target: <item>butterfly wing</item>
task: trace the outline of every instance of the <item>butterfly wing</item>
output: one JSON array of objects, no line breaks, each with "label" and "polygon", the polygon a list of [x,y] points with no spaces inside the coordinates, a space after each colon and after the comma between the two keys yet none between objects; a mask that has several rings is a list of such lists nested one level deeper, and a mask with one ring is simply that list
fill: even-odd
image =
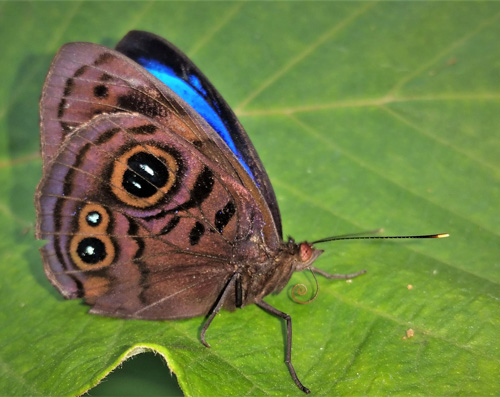
[{"label": "butterfly wing", "polygon": [[[91,43],[69,43],[62,47],[53,61],[44,86],[40,106],[41,143],[44,169],[61,150],[61,145],[67,136],[80,126],[99,115],[119,113],[141,113],[175,132],[208,157],[215,160],[227,173],[246,187],[263,213],[265,224],[263,232],[267,245],[273,249],[278,249],[281,242],[279,213],[276,206],[269,206],[268,200],[272,190],[259,190],[255,181],[228,146],[203,117],[172,90],[131,59],[116,51]],[[248,141],[248,150],[255,152],[242,128],[241,139]],[[261,168],[260,162],[255,153],[255,159]],[[276,203],[274,198],[271,203]]]},{"label": "butterfly wing", "polygon": [[110,316],[150,319],[170,319],[207,314],[235,270],[234,259],[243,254],[251,261],[262,253],[250,246],[246,251],[233,252],[236,243],[248,239],[263,228],[263,217],[248,191],[223,169],[175,132],[142,115],[122,113],[114,115],[101,115],[82,125],[69,135],[49,166],[39,186],[36,198],[38,216],[37,237],[50,241],[42,250],[46,272],[52,282],[66,298],[85,298],[93,312]]},{"label": "butterfly wing", "polygon": [[265,199],[273,217],[279,236],[282,237],[282,230],[280,213],[274,191],[264,167],[253,145],[238,119],[227,103],[205,76],[186,55],[171,43],[156,35],[142,31],[131,31],[116,45],[116,50],[124,54],[138,63],[159,79],[174,91],[204,118],[224,141],[255,182]]}]

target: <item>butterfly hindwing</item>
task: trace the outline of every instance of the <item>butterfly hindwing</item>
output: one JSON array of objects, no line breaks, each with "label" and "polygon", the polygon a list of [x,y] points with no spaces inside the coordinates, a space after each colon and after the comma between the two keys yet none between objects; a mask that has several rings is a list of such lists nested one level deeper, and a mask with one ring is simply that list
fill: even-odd
[{"label": "butterfly hindwing", "polygon": [[[141,115],[118,114],[97,117],[75,130],[67,139],[52,163],[39,188],[39,221],[38,237],[50,240],[42,251],[53,283],[68,297],[85,297],[94,307],[94,311],[109,315],[150,319],[188,317],[207,313],[231,274],[232,249],[235,241],[245,239],[250,233],[263,227],[262,216],[248,192],[215,163],[175,134],[153,120]],[[199,303],[185,307],[187,301]]]}]

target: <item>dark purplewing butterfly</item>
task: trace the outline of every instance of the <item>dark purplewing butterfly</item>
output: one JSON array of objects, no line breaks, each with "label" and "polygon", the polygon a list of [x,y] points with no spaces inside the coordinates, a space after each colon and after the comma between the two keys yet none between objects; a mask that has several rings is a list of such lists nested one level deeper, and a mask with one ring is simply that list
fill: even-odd
[{"label": "dark purplewing butterfly", "polygon": [[[351,278],[363,272],[347,275],[331,275],[311,265],[322,252],[306,242],[283,241],[280,214],[274,191],[264,168],[245,131],[228,105],[208,80],[184,54],[166,40],[147,32],[131,31],[123,38],[114,50],[90,43],[68,43],[61,48],[53,61],[46,79],[40,103],[43,176],[36,193],[37,221],[37,238],[49,241],[41,250],[46,274],[53,285],[68,299],[83,298],[91,307],[91,313],[122,318],[165,320],[209,315],[201,333],[201,342],[207,346],[205,332],[220,308],[232,310],[254,303],[269,313],[287,321],[286,363],[294,381],[303,392],[310,392],[299,380],[291,362],[291,317],[263,301],[265,295],[283,290],[293,272],[308,269],[329,278]],[[316,243],[345,237],[321,240]]]}]

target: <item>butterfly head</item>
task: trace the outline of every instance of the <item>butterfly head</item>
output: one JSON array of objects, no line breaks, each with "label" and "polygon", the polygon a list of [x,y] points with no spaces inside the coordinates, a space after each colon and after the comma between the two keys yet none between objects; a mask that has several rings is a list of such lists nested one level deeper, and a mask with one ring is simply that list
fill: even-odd
[{"label": "butterfly head", "polygon": [[307,242],[304,242],[297,244],[290,239],[288,244],[294,244],[296,248],[296,252],[297,252],[295,256],[296,260],[295,267],[295,271],[301,271],[310,267],[314,262],[324,251],[314,248],[312,244]]}]

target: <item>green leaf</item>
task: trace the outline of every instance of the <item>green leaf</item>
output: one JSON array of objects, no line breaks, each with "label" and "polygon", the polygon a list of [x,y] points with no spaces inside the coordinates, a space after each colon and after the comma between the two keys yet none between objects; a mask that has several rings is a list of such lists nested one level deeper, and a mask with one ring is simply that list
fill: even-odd
[{"label": "green leaf", "polygon": [[[302,282],[315,290],[310,274],[296,274],[284,292],[265,301],[292,316],[294,329],[293,362],[300,378],[314,393],[344,395],[381,394],[458,394],[499,395],[500,347],[497,336],[500,325],[500,225],[497,206],[500,201],[500,62],[500,5],[493,2],[334,2],[21,2],[0,2],[0,32],[2,53],[0,95],[0,350],[0,393],[6,395],[76,395],[89,390],[128,357],[149,350],[162,354],[186,395],[300,394],[284,365],[284,325],[254,305],[232,313],[221,311],[208,331],[209,350],[198,341],[202,318],[179,321],[155,322],[113,319],[90,315],[80,301],[64,301],[45,277],[34,234],[33,194],[41,174],[38,133],[38,98],[51,59],[63,42],[91,41],[112,47],[129,29],[153,31],[178,45],[196,62],[235,109],[264,162],[279,198],[285,233],[304,240],[383,227],[388,235],[450,232],[451,237],[445,240],[341,242],[322,245],[326,252],[314,265],[327,271],[341,274],[367,268],[368,273],[349,282],[319,279],[319,296],[311,305],[299,305],[290,300],[290,286]],[[139,380],[130,389],[131,394],[176,394],[160,385],[146,385]],[[103,386],[120,386],[119,368]],[[166,367],[162,367],[163,378],[171,378]],[[408,329],[413,329],[415,336],[404,338]]]}]

